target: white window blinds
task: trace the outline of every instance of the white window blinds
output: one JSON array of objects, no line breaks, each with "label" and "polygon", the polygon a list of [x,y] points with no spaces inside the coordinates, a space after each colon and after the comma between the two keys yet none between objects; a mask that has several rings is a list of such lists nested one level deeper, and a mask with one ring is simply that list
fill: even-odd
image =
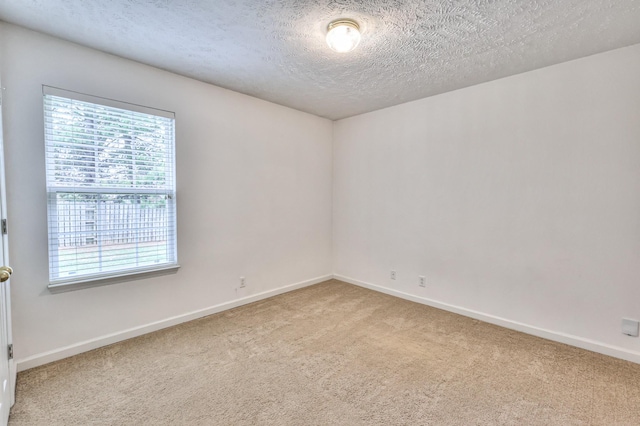
[{"label": "white window blinds", "polygon": [[177,265],[174,136],[174,117],[173,113],[127,104],[47,87],[43,87],[46,157],[46,175],[48,199],[49,262],[51,286],[167,268]]}]

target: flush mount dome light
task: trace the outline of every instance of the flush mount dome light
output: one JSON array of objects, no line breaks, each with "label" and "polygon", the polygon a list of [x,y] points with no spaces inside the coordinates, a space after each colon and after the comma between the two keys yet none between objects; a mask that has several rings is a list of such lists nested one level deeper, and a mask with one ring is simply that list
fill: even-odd
[{"label": "flush mount dome light", "polygon": [[358,44],[360,40],[360,35],[359,26],[355,21],[348,19],[340,19],[330,23],[328,26],[328,31],[326,37],[327,42],[330,48],[336,52],[343,53],[353,50]]}]

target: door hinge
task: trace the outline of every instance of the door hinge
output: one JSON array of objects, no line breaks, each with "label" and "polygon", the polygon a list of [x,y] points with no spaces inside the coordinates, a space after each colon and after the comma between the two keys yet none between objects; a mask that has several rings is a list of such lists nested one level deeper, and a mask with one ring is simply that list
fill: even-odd
[{"label": "door hinge", "polygon": [[8,219],[2,219],[1,226],[2,230],[2,234],[6,235],[7,233],[8,235],[7,220]]},{"label": "door hinge", "polygon": [[13,351],[13,344],[9,344],[8,347],[8,357],[9,359],[13,359],[14,356]]}]

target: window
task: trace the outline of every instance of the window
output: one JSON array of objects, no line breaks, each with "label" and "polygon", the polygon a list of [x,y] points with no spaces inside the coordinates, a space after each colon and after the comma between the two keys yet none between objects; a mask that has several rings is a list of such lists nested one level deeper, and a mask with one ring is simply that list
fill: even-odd
[{"label": "window", "polygon": [[174,138],[174,113],[94,97],[44,86],[44,107],[47,191],[50,287],[136,273],[177,267]]}]

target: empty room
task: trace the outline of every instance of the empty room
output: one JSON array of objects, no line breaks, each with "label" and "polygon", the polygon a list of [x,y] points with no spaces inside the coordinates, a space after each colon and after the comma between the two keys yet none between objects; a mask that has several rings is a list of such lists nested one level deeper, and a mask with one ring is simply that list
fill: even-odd
[{"label": "empty room", "polygon": [[1,0],[0,19],[0,425],[639,425],[640,413],[640,2],[633,0],[373,0],[369,1],[139,0]]}]

